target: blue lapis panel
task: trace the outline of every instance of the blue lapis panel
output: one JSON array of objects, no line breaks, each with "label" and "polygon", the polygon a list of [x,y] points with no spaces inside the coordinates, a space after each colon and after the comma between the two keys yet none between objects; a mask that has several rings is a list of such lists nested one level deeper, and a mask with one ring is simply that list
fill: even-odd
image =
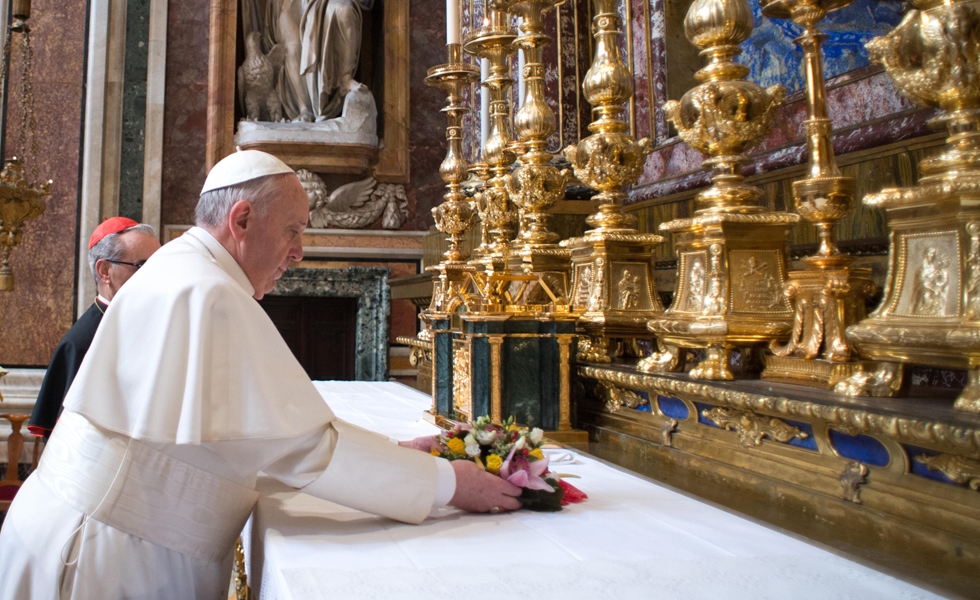
[{"label": "blue lapis panel", "polygon": [[[850,6],[832,12],[819,24],[819,28],[829,36],[822,44],[826,79],[869,64],[868,54],[863,45],[873,38],[889,32],[901,21],[902,2],[875,0],[856,0]],[[801,71],[803,51],[792,41],[801,34],[802,28],[788,20],[772,20],[763,16],[758,2],[753,1],[754,28],[750,38],[741,44],[743,53],[734,60],[750,67],[749,79],[764,87],[781,83],[790,92],[804,88],[805,79]]]},{"label": "blue lapis panel", "polygon": [[634,408],[639,411],[644,412],[652,412],[652,407],[650,402],[650,398],[648,392],[642,391],[635,391],[640,397],[644,399],[644,403]]},{"label": "blue lapis panel", "polygon": [[797,427],[808,435],[805,439],[800,439],[795,437],[787,443],[789,445],[815,451],[819,449],[814,438],[813,429],[811,425],[806,423],[783,419],[788,424]]},{"label": "blue lapis panel", "polygon": [[674,397],[668,397],[660,395],[657,400],[661,412],[668,417],[679,420],[685,420],[691,415],[686,404],[678,398]]},{"label": "blue lapis panel", "polygon": [[915,460],[916,456],[924,455],[929,456],[935,456],[942,453],[932,450],[910,445],[903,445],[908,455],[909,463],[911,472],[916,475],[940,482],[955,485],[959,485],[954,481],[947,477],[940,470],[932,470]]},{"label": "blue lapis panel", "polygon": [[873,437],[860,434],[853,436],[831,429],[829,433],[829,439],[836,452],[842,457],[876,466],[887,466],[890,461],[890,456],[885,446]]}]

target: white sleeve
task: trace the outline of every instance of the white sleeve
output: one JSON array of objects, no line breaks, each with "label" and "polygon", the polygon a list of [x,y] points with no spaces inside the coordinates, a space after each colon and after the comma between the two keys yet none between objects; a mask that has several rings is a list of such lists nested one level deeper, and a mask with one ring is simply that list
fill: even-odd
[{"label": "white sleeve", "polygon": [[411,523],[420,523],[433,508],[445,505],[455,492],[455,475],[448,462],[416,450],[404,448],[389,442],[387,438],[355,426],[338,419],[308,435],[287,454],[263,469],[265,473],[305,492],[349,507]]}]

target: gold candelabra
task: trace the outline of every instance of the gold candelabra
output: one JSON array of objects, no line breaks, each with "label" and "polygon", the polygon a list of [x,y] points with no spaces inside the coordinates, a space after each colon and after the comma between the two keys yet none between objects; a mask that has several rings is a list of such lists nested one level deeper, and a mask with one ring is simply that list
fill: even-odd
[{"label": "gold candelabra", "polygon": [[543,14],[561,4],[566,0],[488,0],[488,6],[495,10],[509,12],[524,18],[514,43],[523,53],[525,64],[522,74],[526,91],[523,103],[515,115],[514,124],[519,143],[520,164],[510,175],[507,184],[510,200],[523,210],[520,220],[518,235],[513,244],[508,266],[513,272],[538,276],[525,297],[528,303],[551,304],[561,311],[568,303],[570,251],[557,246],[559,236],[548,229],[550,216],[547,211],[563,197],[571,174],[549,164],[553,157],[546,149],[547,139],[556,130],[555,114],[545,101],[545,66],[543,62],[543,48],[552,41],[544,32]]},{"label": "gold candelabra", "polygon": [[437,230],[448,234],[449,247],[440,264],[429,268],[439,274],[434,283],[433,297],[428,313],[451,313],[461,300],[460,294],[467,280],[466,273],[474,269],[466,261],[468,256],[461,246],[464,235],[474,226],[477,214],[475,208],[467,199],[462,190],[462,184],[468,174],[468,167],[462,151],[463,134],[462,119],[468,111],[462,100],[462,90],[480,78],[477,67],[463,61],[461,44],[447,44],[448,63],[429,68],[425,81],[427,85],[441,88],[447,93],[447,106],[442,109],[447,119],[447,154],[440,166],[440,176],[448,184],[444,202],[432,210]]},{"label": "gold candelabra", "polygon": [[510,129],[510,90],[514,82],[510,75],[510,57],[517,51],[513,44],[518,32],[506,23],[506,13],[487,6],[487,21],[486,25],[467,34],[464,40],[464,51],[489,61],[489,75],[482,85],[490,95],[489,112],[490,127],[485,144],[481,150],[481,161],[486,165],[487,173],[486,184],[478,199],[479,213],[487,238],[475,263],[481,268],[491,273],[501,273],[506,271],[509,252],[510,229],[516,220],[516,211],[512,206],[508,189],[508,181],[516,155],[513,148],[513,134]]},{"label": "gold candelabra", "polygon": [[684,369],[687,348],[705,348],[707,357],[689,373],[693,379],[733,379],[729,364],[732,349],[743,347],[743,366],[750,362],[749,349],[785,337],[791,331],[792,309],[781,293],[786,277],[787,229],[800,220],[798,215],[771,211],[759,205],[762,191],[745,183],[741,168],[751,160],[740,154],[763,139],[771,129],[775,108],[786,94],[781,85],[765,89],[745,79],[750,69],[731,60],[741,52],[739,45],[751,35],[753,16],[746,0],[694,0],[685,18],[685,36],[701,49],[707,64],[694,75],[701,84],[688,91],[681,100],[665,103],[664,110],[688,146],[712,156],[702,164],[713,168],[713,186],[697,195],[695,217],[663,223],[660,229],[674,232],[679,271],[673,304],[663,315],[647,325],[658,336],[662,351],[640,362],[639,367],[652,372]]},{"label": "gold candelabra", "polygon": [[[633,78],[621,56],[619,48],[620,20],[616,7],[618,0],[594,0],[595,12],[593,28],[596,43],[594,58],[583,82],[585,96],[593,106],[594,121],[589,125],[590,136],[567,148],[565,154],[580,181],[598,191],[599,211],[587,218],[587,223],[595,228],[581,237],[564,240],[561,245],[572,250],[572,292],[570,301],[575,311],[583,313],[577,323],[590,337],[579,344],[578,359],[591,362],[611,362],[611,355],[631,353],[636,357],[635,338],[647,336],[646,322],[663,311],[663,306],[652,287],[652,248],[664,240],[660,235],[637,233],[635,217],[622,213],[621,206],[625,187],[634,183],[642,172],[645,157],[652,151],[653,143],[645,138],[637,142],[629,134],[629,126],[623,120],[624,105],[633,95]],[[619,348],[609,348],[614,340]]]},{"label": "gold candelabra", "polygon": [[809,159],[807,177],[792,184],[798,213],[816,225],[820,242],[817,254],[803,259],[807,269],[791,273],[783,291],[793,304],[794,322],[792,334],[787,344],[773,343],[770,348],[775,356],[767,356],[764,377],[829,388],[853,374],[860,366],[853,361],[857,352],[845,336],[846,327],[866,317],[865,299],[876,292],[869,269],[850,267],[851,258],[840,253],[834,241],[833,228],[852,209],[856,185],[853,178],[843,176],[837,166],[831,139],[832,123],[827,114],[821,50],[821,42],[828,37],[815,26],[830,12],[849,5],[853,0],[761,0],[762,13],[770,19],[790,19],[804,29],[796,41],[804,50],[803,68],[806,80],[807,115],[805,128]]},{"label": "gold candelabra", "polygon": [[903,363],[968,368],[968,383],[953,406],[961,410],[980,413],[980,209],[976,201],[980,183],[980,36],[980,0],[916,0],[915,7],[892,32],[866,43],[872,61],[882,64],[898,89],[916,104],[941,108],[943,112],[929,123],[949,130],[945,152],[919,163],[919,184],[913,188],[889,189],[864,197],[864,204],[885,209],[892,232],[888,275],[881,305],[864,321],[847,329],[847,335],[863,356],[887,362],[854,375],[834,388],[841,394],[895,395],[902,389]]},{"label": "gold candelabra", "polygon": [[33,50],[30,41],[30,28],[27,23],[31,12],[30,0],[14,0],[12,7],[13,22],[8,26],[0,71],[0,81],[6,81],[11,58],[11,45],[15,32],[21,37],[21,98],[21,127],[19,135],[21,154],[31,162],[31,179],[27,177],[26,168],[27,160],[13,158],[5,161],[0,177],[0,246],[2,254],[2,264],[0,268],[0,291],[11,291],[15,289],[14,275],[9,260],[12,250],[21,243],[24,223],[43,214],[46,209],[45,197],[50,195],[50,186],[52,182],[38,183],[39,169],[37,161],[38,148],[37,135],[38,128],[34,110],[32,67]]}]

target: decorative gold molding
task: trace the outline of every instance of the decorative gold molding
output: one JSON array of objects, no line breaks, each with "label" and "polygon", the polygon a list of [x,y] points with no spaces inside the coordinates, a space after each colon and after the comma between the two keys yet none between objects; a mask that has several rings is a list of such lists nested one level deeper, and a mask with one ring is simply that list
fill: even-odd
[{"label": "decorative gold molding", "polygon": [[235,587],[235,600],[250,600],[251,596],[251,590],[247,583],[247,577],[245,565],[243,544],[240,537],[236,540],[235,551],[235,575],[234,579]]},{"label": "decorative gold molding", "polygon": [[651,391],[668,396],[684,394],[754,412],[768,413],[794,419],[818,420],[865,434],[880,434],[898,441],[950,450],[956,453],[974,455],[980,454],[980,430],[916,418],[876,413],[861,409],[827,405],[778,397],[766,396],[723,388],[711,384],[636,373],[627,373],[593,366],[582,366],[577,370],[580,376],[630,388]]},{"label": "decorative gold molding", "polygon": [[605,409],[609,412],[614,413],[618,412],[623,408],[635,409],[640,406],[648,403],[644,398],[635,392],[625,389],[604,381],[598,381],[597,390],[605,401]]},{"label": "decorative gold molding", "polygon": [[930,470],[938,470],[951,480],[959,484],[966,484],[975,491],[980,491],[980,461],[952,454],[942,454],[935,456],[919,455],[914,458],[915,461],[926,466]]},{"label": "decorative gold molding", "polygon": [[738,433],[741,445],[748,447],[760,446],[763,438],[768,436],[774,442],[788,443],[794,439],[805,439],[810,436],[798,428],[790,425],[779,419],[747,411],[724,407],[716,407],[709,410],[701,411],[702,416],[718,424],[721,428]]},{"label": "decorative gold molding", "polygon": [[840,481],[842,488],[841,498],[847,501],[857,504],[861,504],[860,491],[860,486],[867,483],[867,476],[869,473],[869,468],[865,465],[856,461],[848,464],[844,469],[840,477]]}]

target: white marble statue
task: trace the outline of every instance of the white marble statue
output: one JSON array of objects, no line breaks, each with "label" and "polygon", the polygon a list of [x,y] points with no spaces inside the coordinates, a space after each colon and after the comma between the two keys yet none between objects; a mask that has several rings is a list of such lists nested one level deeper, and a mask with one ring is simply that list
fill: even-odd
[{"label": "white marble statue", "polygon": [[243,63],[238,70],[238,93],[246,114],[246,119],[250,121],[266,120],[276,122],[282,120],[282,106],[275,84],[278,73],[285,61],[285,47],[280,44],[275,45],[267,54],[262,51],[261,33],[253,31],[246,36],[246,55]]},{"label": "white marble statue", "polygon": [[371,10],[375,0],[242,0],[243,16],[243,27],[247,40],[251,32],[260,32],[263,48],[272,48],[281,44],[285,54],[283,68],[279,69],[276,81],[276,89],[285,119],[295,122],[325,121],[340,116],[350,86],[348,80],[353,78],[359,64],[362,26],[362,10]]},{"label": "white marble statue", "polygon": [[345,93],[342,112],[341,116],[324,121],[321,126],[322,130],[350,133],[360,133],[377,134],[377,107],[373,96],[365,85],[347,77],[346,82]]}]

